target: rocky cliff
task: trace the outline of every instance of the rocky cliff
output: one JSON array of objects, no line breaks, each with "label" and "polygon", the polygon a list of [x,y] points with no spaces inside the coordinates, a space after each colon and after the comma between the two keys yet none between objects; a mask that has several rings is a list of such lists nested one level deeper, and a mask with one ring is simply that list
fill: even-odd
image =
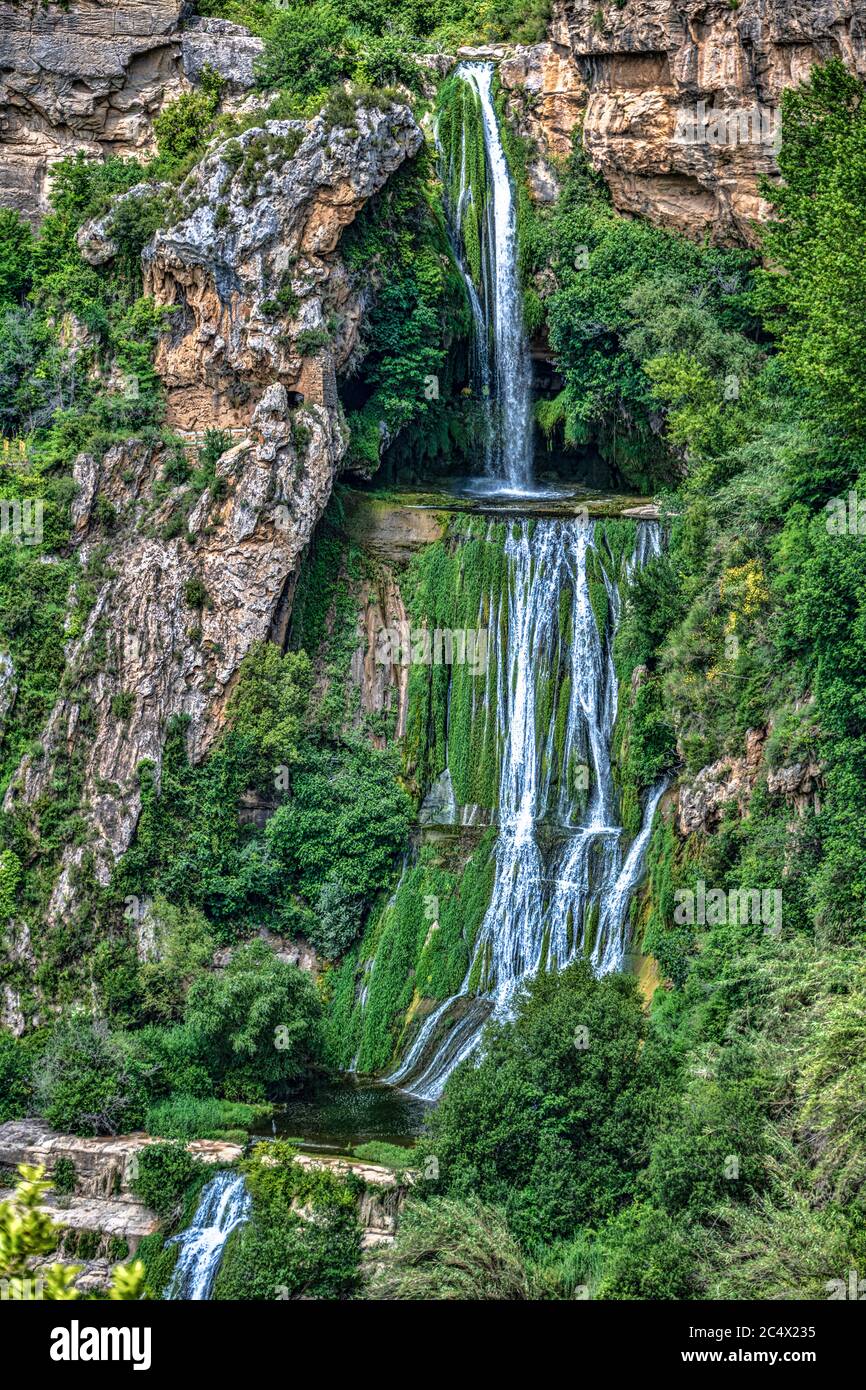
[{"label": "rocky cliff", "polygon": [[599,4],[594,0],[554,0],[549,42],[511,55],[501,66],[504,85],[522,96],[522,122],[557,155],[567,153],[572,129],[583,120],[584,144],[592,163],[605,177],[617,208],[698,237],[709,234],[718,241],[750,241],[753,221],[765,218],[767,209],[758,192],[759,177],[775,173],[781,91],[807,77],[812,64],[836,56],[861,75],[866,75],[866,0],[636,0]]},{"label": "rocky cliff", "polygon": [[186,16],[191,6],[179,0],[75,0],[65,5],[30,0],[0,4],[0,205],[16,207],[30,217],[44,212],[51,164],[80,149],[91,157],[149,154],[153,149],[152,121],[165,104],[196,81],[206,63],[223,76],[229,93],[239,94],[252,85],[254,60],[262,44],[237,25]]},{"label": "rocky cliff", "polygon": [[[86,857],[103,884],[131,839],[140,812],[136,768],[146,758],[159,769],[167,722],[175,714],[189,715],[189,755],[198,760],[212,743],[236,669],[256,640],[281,633],[298,561],[329,499],[348,439],[336,393],[336,375],[358,351],[361,304],[338,255],[340,232],[405,159],[417,151],[423,137],[407,107],[358,106],[351,130],[325,127],[325,121],[268,123],[212,150],[184,183],[175,221],[156,234],[144,252],[147,286],[158,302],[175,311],[157,360],[167,386],[171,424],[188,429],[188,448],[196,454],[200,427],[232,427],[212,485],[198,494],[190,482],[165,487],[166,452],[130,439],[99,458],[83,455],[76,460],[73,522],[83,567],[99,555],[97,595],[82,636],[69,646],[65,690],[32,757],[26,758],[7,792],[5,807],[32,808],[48,794],[74,744],[81,759],[81,796],[87,835],[66,853],[48,913],[53,922],[75,905],[81,866]],[[90,224],[80,240],[89,258],[102,263],[114,252],[103,226]]]},{"label": "rocky cliff", "polygon": [[[707,233],[719,241],[750,241],[753,221],[767,214],[757,186],[761,175],[774,173],[780,93],[806,76],[812,64],[835,55],[866,75],[866,0],[605,0],[554,0],[548,42],[529,48],[499,48],[503,84],[520,98],[517,113],[525,130],[553,155],[567,155],[574,127],[583,125],[585,146],[595,167],[603,173],[618,208],[701,237]],[[165,103],[196,82],[206,64],[224,76],[229,101],[250,89],[261,42],[238,25],[193,16],[184,0],[128,0],[122,7],[108,0],[71,0],[68,5],[0,2],[0,202],[34,216],[45,210],[51,163],[79,148],[91,156],[145,154],[153,149],[152,120]],[[556,183],[539,162],[536,181],[541,197],[553,197]]]}]

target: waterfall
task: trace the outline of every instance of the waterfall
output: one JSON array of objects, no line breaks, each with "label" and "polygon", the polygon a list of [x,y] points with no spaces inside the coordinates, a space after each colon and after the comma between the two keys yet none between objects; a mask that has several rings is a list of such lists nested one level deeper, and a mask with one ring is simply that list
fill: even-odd
[{"label": "waterfall", "polygon": [[180,1252],[164,1298],[170,1300],[207,1300],[217,1274],[227,1240],[234,1229],[249,1219],[251,1201],[242,1175],[222,1169],[204,1187],[192,1224],[179,1235],[171,1238],[171,1243],[179,1244]]},{"label": "waterfall", "polygon": [[[532,370],[523,324],[523,306],[519,280],[516,201],[492,97],[493,63],[465,63],[456,68],[456,78],[469,85],[479,102],[487,178],[483,208],[477,208],[481,229],[480,285],[476,285],[465,253],[463,230],[466,209],[481,193],[472,187],[467,154],[469,132],[465,119],[462,126],[459,151],[460,167],[456,198],[449,210],[452,238],[467,289],[474,325],[476,389],[481,398],[484,415],[484,472],[513,491],[528,490],[532,480]],[[455,169],[450,169],[445,183],[453,187]],[[452,147],[450,158],[455,160],[459,153]]]},{"label": "waterfall", "polygon": [[[611,763],[611,743],[617,711],[617,682],[611,648],[621,610],[617,585],[608,575],[591,520],[513,522],[505,544],[509,570],[507,623],[493,631],[499,688],[498,715],[502,752],[495,875],[492,895],[461,990],[430,1014],[399,1069],[387,1079],[425,1100],[437,1100],[452,1069],[477,1048],[487,1019],[509,1017],[517,988],[543,968],[560,968],[584,953],[598,974],[621,968],[626,947],[628,906],[641,875],[653,818],[665,785],[655,786],[646,798],[640,830],[624,856]],[[661,548],[658,523],[638,523],[635,549],[625,565],[626,576]],[[559,719],[539,719],[541,681],[552,681],[563,706]],[[607,621],[600,625],[593,607],[592,584],[605,595]],[[565,728],[558,744],[555,724]]]}]

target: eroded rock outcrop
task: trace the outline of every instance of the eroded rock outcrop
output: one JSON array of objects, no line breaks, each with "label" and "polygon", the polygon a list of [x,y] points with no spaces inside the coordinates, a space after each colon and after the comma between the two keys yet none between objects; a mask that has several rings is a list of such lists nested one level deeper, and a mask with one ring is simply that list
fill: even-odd
[{"label": "eroded rock outcrop", "polygon": [[693,779],[681,781],[678,793],[678,827],[684,837],[695,832],[714,833],[728,808],[735,807],[740,817],[748,815],[751,798],[758,783],[762,781],[771,797],[782,801],[799,818],[809,810],[820,811],[820,797],[823,784],[822,769],[816,761],[810,758],[776,767],[767,767],[764,757],[768,728],[747,730],[745,754],[740,758],[726,757],[700,770]]},{"label": "eroded rock outcrop", "polygon": [[357,345],[362,306],[336,253],[341,233],[390,173],[419,148],[423,137],[407,106],[359,106],[352,127],[329,127],[321,116],[307,126],[297,121],[272,121],[217,146],[197,167],[180,189],[189,212],[157,235],[145,252],[145,291],[176,312],[172,330],[162,341],[155,362],[168,390],[170,424],[186,429],[247,424],[250,400],[259,398],[265,385],[276,382],[303,397],[304,403],[336,407],[335,374],[347,364]]},{"label": "eroded rock outcrop", "polygon": [[550,154],[566,154],[569,135],[585,107],[583,143],[595,168],[605,176],[617,208],[698,237],[709,233],[719,241],[751,241],[753,222],[765,218],[768,210],[758,191],[759,177],[775,174],[779,103],[782,91],[808,77],[812,64],[837,56],[861,75],[866,75],[866,3],[862,0],[742,0],[734,6],[726,0],[629,0],[624,4],[598,4],[596,0],[554,0],[548,43],[518,52],[501,66],[505,86],[525,92],[522,124],[545,141]]},{"label": "eroded rock outcrop", "polygon": [[252,86],[254,64],[263,44],[239,26],[188,15],[190,7],[184,0],[126,0],[122,5],[98,0],[73,0],[65,5],[29,0],[0,4],[0,205],[16,207],[32,218],[44,212],[51,165],[64,156],[82,149],[91,158],[150,154],[154,149],[152,122],[163,106],[199,79],[206,64],[224,78],[227,94],[240,94]]},{"label": "eroded rock outcrop", "polygon": [[[353,131],[326,128],[324,121],[271,123],[217,149],[193,172],[183,190],[185,209],[145,250],[147,286],[158,302],[176,309],[171,328],[156,355],[166,382],[171,423],[191,430],[231,426],[236,436],[216,465],[214,483],[199,495],[188,482],[165,489],[165,451],[131,440],[98,459],[83,454],[76,462],[73,522],[82,565],[96,572],[96,596],[81,636],[68,646],[65,685],[34,755],[25,758],[6,796],[5,807],[34,807],[51,789],[73,745],[79,755],[85,838],[67,849],[47,914],[50,922],[76,907],[79,872],[85,859],[103,884],[132,839],[140,808],[137,768],[148,759],[158,775],[167,724],[173,715],[188,715],[188,748],[194,762],[206,753],[221,725],[225,700],[241,662],[254,642],[284,630],[297,564],[328,501],[349,440],[336,393],[336,374],[358,351],[362,304],[338,255],[339,235],[396,168],[419,148],[423,136],[406,107],[358,108]],[[84,238],[97,256],[99,229],[91,223]],[[228,221],[219,226],[219,208],[228,209]]]},{"label": "eroded rock outcrop", "polygon": [[[113,1136],[86,1138],[58,1133],[42,1120],[33,1118],[6,1122],[0,1126],[0,1165],[12,1170],[20,1164],[43,1167],[50,1177],[59,1158],[74,1163],[76,1195],[87,1199],[113,1198],[117,1201],[137,1204],[130,1187],[136,1171],[135,1157],[143,1148],[161,1141],[142,1132]],[[203,1162],[227,1166],[237,1161],[244,1153],[241,1145],[221,1140],[193,1140],[185,1146],[191,1156]]]}]

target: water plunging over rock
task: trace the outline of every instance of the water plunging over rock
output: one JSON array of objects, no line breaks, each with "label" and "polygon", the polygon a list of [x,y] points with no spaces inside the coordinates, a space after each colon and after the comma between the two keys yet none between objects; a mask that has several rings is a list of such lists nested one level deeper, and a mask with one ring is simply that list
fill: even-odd
[{"label": "water plunging over rock", "polygon": [[[646,798],[640,830],[626,853],[611,765],[611,742],[617,710],[617,684],[611,650],[620,612],[619,588],[610,575],[592,521],[525,521],[511,525],[505,544],[508,566],[507,621],[492,623],[501,757],[495,882],[492,895],[461,990],[429,1015],[399,1069],[388,1080],[429,1101],[438,1098],[453,1068],[478,1047],[486,1020],[509,1015],[517,988],[543,968],[561,968],[583,952],[599,973],[621,968],[626,944],[626,911],[642,871],[644,854],[663,785],[656,786]],[[660,549],[659,527],[654,523],[638,523],[635,549],[623,568],[626,575]],[[608,620],[600,629],[590,590],[602,581]],[[544,717],[543,688],[550,681],[558,692],[558,717]]]},{"label": "water plunging over rock", "polygon": [[234,1229],[248,1220],[251,1208],[251,1200],[242,1175],[223,1169],[204,1188],[192,1223],[182,1234],[172,1238],[180,1247],[180,1253],[164,1297],[169,1300],[208,1300],[229,1237]]},{"label": "water plunging over rock", "polygon": [[[475,327],[476,385],[485,413],[485,473],[514,490],[527,489],[532,482],[532,441],[531,366],[523,325],[523,305],[519,279],[516,201],[493,102],[492,89],[494,67],[493,63],[462,63],[455,76],[469,85],[477,97],[483,138],[486,174],[484,190],[473,187],[467,145],[471,132],[464,118],[460,136],[458,180],[453,169],[446,174],[446,187],[458,186],[456,200],[450,211],[453,236],[467,288]],[[481,244],[475,276],[466,253],[464,230],[465,211],[474,200]],[[452,145],[450,159],[458,158],[458,151]]]}]

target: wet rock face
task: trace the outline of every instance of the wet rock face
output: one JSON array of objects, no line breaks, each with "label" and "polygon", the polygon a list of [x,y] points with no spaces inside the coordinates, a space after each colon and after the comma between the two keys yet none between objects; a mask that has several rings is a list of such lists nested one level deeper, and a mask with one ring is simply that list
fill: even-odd
[{"label": "wet rock face", "polygon": [[[184,189],[190,209],[145,251],[149,292],[178,311],[156,357],[166,384],[172,425],[192,430],[230,426],[235,430],[216,466],[216,482],[201,494],[181,482],[166,495],[155,487],[164,477],[166,454],[133,440],[111,448],[101,460],[83,454],[75,462],[74,532],[83,564],[100,555],[96,598],[81,636],[68,646],[66,684],[33,756],[25,757],[7,793],[5,807],[28,808],[48,794],[71,746],[83,753],[81,802],[87,841],[67,849],[48,910],[49,924],[78,909],[78,872],[86,856],[103,885],[134,834],[140,810],[139,763],[148,759],[159,776],[166,729],[173,715],[188,715],[188,750],[193,762],[203,758],[222,726],[225,703],[240,664],[255,642],[284,631],[300,556],[327,504],[349,440],[336,393],[336,373],[357,350],[361,307],[337,252],[341,232],[402,162],[419,148],[423,137],[407,108],[358,110],[356,139],[315,120],[307,127],[278,122],[237,141],[241,162],[226,162],[224,148],[207,157]],[[91,256],[111,255],[93,222],[82,237]],[[268,157],[258,164],[242,162],[252,141],[269,139]],[[231,227],[215,226],[215,209],[228,206]],[[200,436],[189,438],[189,467],[195,466]],[[264,307],[283,288],[284,305]],[[115,519],[106,533],[105,510]]]},{"label": "wet rock face", "polygon": [[73,0],[67,5],[21,0],[0,5],[0,205],[15,207],[31,218],[44,213],[51,164],[80,149],[95,159],[112,154],[145,156],[153,151],[152,121],[164,105],[197,81],[206,63],[224,76],[229,94],[246,91],[253,83],[253,65],[263,45],[240,27],[219,21],[184,17],[189,7],[183,0],[113,0]]},{"label": "wet rock face", "polygon": [[555,0],[548,43],[519,53],[502,67],[505,86],[521,85],[530,97],[527,125],[535,122],[551,153],[564,154],[581,105],[585,106],[584,143],[592,163],[605,177],[617,208],[695,236],[709,235],[721,242],[752,242],[752,221],[765,219],[768,209],[759,192],[759,177],[775,174],[779,100],[783,90],[807,78],[813,64],[837,56],[860,75],[866,75],[866,6],[862,0],[742,0],[734,8],[724,0],[629,0],[623,5],[598,5],[597,0]]}]

